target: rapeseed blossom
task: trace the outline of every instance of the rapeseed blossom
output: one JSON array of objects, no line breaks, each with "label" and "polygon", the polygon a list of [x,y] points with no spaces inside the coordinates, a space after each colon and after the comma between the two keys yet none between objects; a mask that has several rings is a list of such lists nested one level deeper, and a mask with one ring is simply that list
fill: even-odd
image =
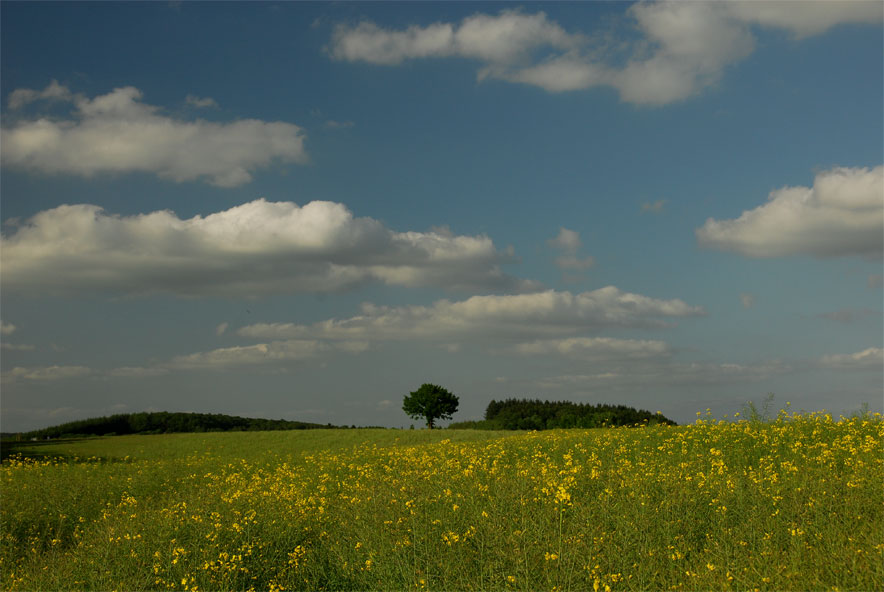
[{"label": "rapeseed blossom", "polygon": [[[207,447],[177,457],[112,463],[12,457],[0,467],[3,491],[0,569],[2,589],[187,589],[191,590],[406,589],[536,589],[581,590],[773,588],[777,589],[872,588],[884,578],[881,493],[884,488],[884,423],[879,416],[834,419],[826,413],[782,415],[772,423],[715,420],[707,414],[692,425],[480,435],[462,442],[453,435],[440,442],[378,444],[381,431],[348,448],[303,451],[281,447],[248,461]],[[204,441],[232,443],[236,434]]]}]

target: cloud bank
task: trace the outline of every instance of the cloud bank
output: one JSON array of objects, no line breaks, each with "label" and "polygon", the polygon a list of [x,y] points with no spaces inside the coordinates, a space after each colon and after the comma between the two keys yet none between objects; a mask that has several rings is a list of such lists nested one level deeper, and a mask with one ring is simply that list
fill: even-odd
[{"label": "cloud bank", "polygon": [[871,347],[861,351],[849,354],[831,354],[823,356],[820,360],[820,365],[826,367],[838,369],[875,369],[879,370],[884,369],[884,349],[875,347]]},{"label": "cloud bank", "polygon": [[190,370],[201,369],[217,369],[235,366],[242,366],[284,361],[302,360],[314,357],[327,346],[318,342],[309,340],[290,340],[270,343],[263,343],[246,346],[241,346],[222,348],[175,357],[164,366],[169,368]]},{"label": "cloud bank", "polygon": [[884,165],[873,168],[838,168],[817,174],[813,187],[785,187],[770,193],[766,204],[745,212],[737,219],[720,221],[710,218],[696,233],[700,246],[736,252],[746,256],[760,258],[799,255],[808,255],[819,258],[858,255],[881,259],[884,233]]},{"label": "cloud bank", "polygon": [[40,212],[0,240],[3,289],[34,292],[105,292],[131,294],[162,292],[185,296],[222,296],[249,297],[282,292],[330,292],[348,289],[367,281],[407,287],[435,286],[482,291],[514,291],[536,289],[536,284],[503,274],[499,265],[514,261],[511,251],[499,251],[489,237],[456,235],[446,231],[424,232],[395,232],[369,217],[356,218],[342,203],[315,201],[302,206],[289,202],[271,202],[261,199],[220,212],[182,220],[169,210],[131,216],[110,215],[93,204],[66,205]]},{"label": "cloud bank", "polygon": [[560,339],[542,340],[515,345],[514,352],[527,356],[544,355],[556,355],[572,359],[589,361],[604,360],[635,360],[668,358],[673,352],[669,345],[664,342],[656,340],[645,340],[619,339],[604,337],[591,338],[582,337]]},{"label": "cloud bank", "polygon": [[760,381],[794,371],[791,366],[779,360],[775,360],[746,364],[699,362],[680,363],[665,359],[627,360],[625,364],[610,364],[605,366],[604,371],[592,374],[570,374],[548,377],[530,382],[534,388],[545,390],[565,390],[569,392],[608,392],[612,388],[630,388],[654,386],[708,386]]},{"label": "cloud bank", "polygon": [[659,327],[668,325],[667,319],[705,315],[701,307],[688,305],[680,299],[662,300],[622,291],[613,285],[593,291],[576,294],[570,292],[548,291],[528,294],[475,296],[461,301],[440,300],[430,306],[383,307],[365,303],[360,315],[345,319],[332,319],[309,325],[289,323],[264,323],[247,326],[236,331],[239,335],[252,338],[283,339],[357,340],[362,341],[426,339],[431,340],[473,340],[558,337],[615,327]]},{"label": "cloud bank", "polygon": [[626,12],[633,30],[626,34],[605,32],[593,35],[566,31],[561,25],[548,19],[546,13],[527,14],[517,10],[503,10],[497,15],[476,14],[456,23],[436,23],[425,26],[412,25],[404,29],[387,29],[367,20],[355,25],[339,24],[333,31],[328,50],[332,59],[395,66],[407,60],[456,57],[480,61],[477,79],[495,79],[536,86],[550,92],[564,92],[603,86],[615,88],[623,101],[636,104],[660,105],[684,100],[717,83],[726,67],[751,55],[756,43],[752,27],[781,29],[797,39],[820,34],[840,24],[881,24],[883,10],[880,3],[859,1],[787,3],[757,2],[684,2],[664,1],[632,4]]},{"label": "cloud bank", "polygon": [[9,371],[3,373],[3,380],[9,380],[54,381],[89,376],[94,372],[89,368],[84,366],[70,365],[62,366],[54,365],[45,367],[29,367],[31,368],[17,367],[13,368]]},{"label": "cloud bank", "polygon": [[[33,172],[53,174],[69,174],[87,177],[104,173],[148,172],[176,182],[201,180],[220,187],[234,187],[251,181],[253,173],[274,163],[308,163],[309,158],[304,147],[305,134],[301,128],[289,123],[246,119],[225,123],[216,123],[203,120],[185,121],[161,114],[160,108],[141,102],[142,92],[131,86],[116,89],[109,93],[91,98],[73,94],[54,80],[43,92],[19,88],[10,94],[7,104],[10,110],[16,111],[35,101],[51,100],[72,104],[73,109],[66,120],[43,117],[32,119],[18,119],[0,130],[0,161],[3,165]],[[200,107],[214,106],[214,100],[188,96],[188,103]]]}]

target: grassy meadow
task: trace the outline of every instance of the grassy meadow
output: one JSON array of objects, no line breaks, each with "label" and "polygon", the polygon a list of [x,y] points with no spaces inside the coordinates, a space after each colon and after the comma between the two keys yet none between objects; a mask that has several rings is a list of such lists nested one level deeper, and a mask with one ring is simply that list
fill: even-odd
[{"label": "grassy meadow", "polygon": [[694,425],[534,432],[487,432],[467,430],[335,430],[123,436],[34,445],[2,463],[0,570],[3,590],[822,590],[872,590],[884,587],[884,422],[879,414],[838,420],[824,414],[782,414],[774,422],[720,421],[704,415]]}]

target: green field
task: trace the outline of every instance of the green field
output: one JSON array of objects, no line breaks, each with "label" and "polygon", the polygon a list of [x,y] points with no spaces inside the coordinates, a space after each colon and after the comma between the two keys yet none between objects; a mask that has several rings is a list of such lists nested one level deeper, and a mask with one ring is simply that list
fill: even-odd
[{"label": "green field", "polygon": [[671,590],[873,590],[884,585],[884,423],[880,415],[835,420],[823,414],[781,415],[775,422],[721,422],[707,417],[690,426],[515,432],[456,430],[336,430],[124,436],[26,445],[3,462],[0,564],[3,590],[297,590],[440,590]]}]

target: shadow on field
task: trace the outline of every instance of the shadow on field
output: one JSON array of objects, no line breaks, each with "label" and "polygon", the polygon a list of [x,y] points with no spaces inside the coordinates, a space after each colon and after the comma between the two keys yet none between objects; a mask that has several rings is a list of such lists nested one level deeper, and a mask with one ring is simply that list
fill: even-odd
[{"label": "shadow on field", "polygon": [[43,461],[51,459],[58,459],[63,462],[75,462],[79,463],[94,462],[123,462],[122,459],[111,457],[96,457],[84,458],[62,452],[58,447],[62,445],[94,439],[95,438],[63,438],[43,441],[13,441],[5,440],[0,443],[0,462],[5,462],[8,458],[19,455],[24,459],[30,459],[36,461]]}]

